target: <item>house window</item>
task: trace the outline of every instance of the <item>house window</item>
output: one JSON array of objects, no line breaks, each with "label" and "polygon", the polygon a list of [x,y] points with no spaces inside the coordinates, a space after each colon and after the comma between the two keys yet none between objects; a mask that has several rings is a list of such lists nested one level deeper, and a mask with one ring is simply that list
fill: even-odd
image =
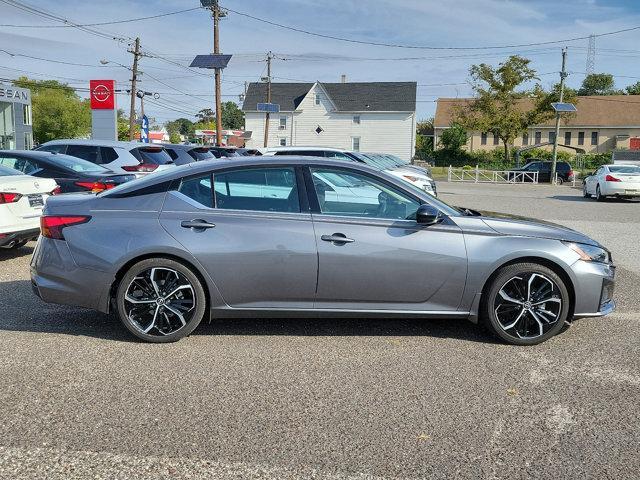
[{"label": "house window", "polygon": [[315,94],[315,105],[321,105],[320,95],[319,94]]},{"label": "house window", "polygon": [[529,137],[528,133],[523,133],[522,138],[522,144],[523,146],[527,146],[529,143]]},{"label": "house window", "polygon": [[564,137],[564,144],[566,145],[570,145],[571,143],[571,136],[572,138],[571,132],[565,132]]},{"label": "house window", "polygon": [[33,147],[33,140],[32,133],[30,132],[25,132],[24,135],[24,149],[27,150],[31,150]]},{"label": "house window", "polygon": [[360,151],[360,137],[352,137],[352,150],[355,151]]},{"label": "house window", "polygon": [[548,139],[549,143],[555,143],[556,135],[555,131],[550,131],[549,134]]},{"label": "house window", "polygon": [[25,104],[23,106],[23,121],[24,125],[32,125],[32,112],[31,105]]},{"label": "house window", "polygon": [[321,126],[318,125],[316,129],[315,128],[315,132],[319,135],[324,131]]},{"label": "house window", "polygon": [[493,145],[499,145],[499,138],[498,134],[494,133],[493,136]]},{"label": "house window", "polygon": [[286,146],[286,137],[282,138],[280,138],[279,141],[279,145],[282,146]]},{"label": "house window", "polygon": [[487,143],[487,134],[486,132],[482,132],[481,135],[481,145],[486,145]]},{"label": "house window", "polygon": [[534,139],[535,137],[535,144],[539,144],[541,143],[542,133],[543,132],[537,131],[535,133]]},{"label": "house window", "polygon": [[597,146],[598,144],[598,132],[594,132],[591,132],[591,145],[593,146]]},{"label": "house window", "polygon": [[354,115],[353,118],[353,124],[358,124],[362,123],[360,121],[360,115]]},{"label": "house window", "polygon": [[287,117],[285,116],[281,116],[280,118],[279,125],[279,129],[282,130],[286,130],[287,126]]},{"label": "house window", "polygon": [[584,145],[585,137],[585,132],[578,132],[578,145]]}]

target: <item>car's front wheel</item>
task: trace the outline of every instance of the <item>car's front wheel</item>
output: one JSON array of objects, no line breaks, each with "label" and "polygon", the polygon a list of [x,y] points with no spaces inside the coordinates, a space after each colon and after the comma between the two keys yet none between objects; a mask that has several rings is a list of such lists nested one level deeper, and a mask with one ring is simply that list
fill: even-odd
[{"label": "car's front wheel", "polygon": [[482,308],[483,319],[486,326],[499,337],[509,343],[517,345],[534,345],[545,341],[559,332],[567,319],[570,308],[568,290],[563,280],[552,270],[542,265],[533,263],[519,263],[506,266],[499,270],[485,293]]},{"label": "car's front wheel", "polygon": [[122,278],[117,289],[117,302],[120,319],[127,329],[137,337],[148,342],[165,343],[176,341],[190,334],[199,324],[204,316],[206,308],[206,296],[202,283],[190,268],[179,262],[163,258],[154,258],[141,261],[132,266]]},{"label": "car's front wheel", "polygon": [[586,182],[584,185],[583,183],[583,197],[586,198],[590,198],[591,196],[592,195],[588,193]]}]

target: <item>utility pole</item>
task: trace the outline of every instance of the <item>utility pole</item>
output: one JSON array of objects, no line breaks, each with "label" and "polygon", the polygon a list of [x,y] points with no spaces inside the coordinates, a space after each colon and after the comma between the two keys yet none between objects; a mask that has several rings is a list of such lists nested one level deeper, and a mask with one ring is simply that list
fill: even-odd
[{"label": "utility pole", "polygon": [[[266,103],[271,103],[271,68],[272,52],[267,53],[267,96]],[[265,114],[265,120],[264,143],[264,147],[268,147],[269,124],[270,116],[270,112],[266,111]]]},{"label": "utility pole", "polygon": [[[216,146],[221,146],[222,136],[222,118],[221,95],[221,68],[215,68],[215,100],[216,122]],[[214,29],[214,54],[219,54],[219,26],[220,10],[218,1],[214,0],[213,5]]]},{"label": "utility pole", "polygon": [[[552,184],[555,180],[557,161],[557,151],[560,127],[560,112],[556,111],[555,131],[555,135],[553,147],[551,171],[551,182]],[[566,71],[567,46],[562,49],[562,69],[560,75],[560,92],[559,103],[563,102],[565,79],[568,75]]]},{"label": "utility pole", "polygon": [[133,50],[129,49],[128,51],[134,55],[132,70],[131,87],[131,102],[130,107],[129,130],[129,137],[130,141],[134,140],[135,128],[135,122],[136,90],[138,70],[138,61],[141,56],[140,51],[140,40],[138,36],[135,40],[134,48]]}]

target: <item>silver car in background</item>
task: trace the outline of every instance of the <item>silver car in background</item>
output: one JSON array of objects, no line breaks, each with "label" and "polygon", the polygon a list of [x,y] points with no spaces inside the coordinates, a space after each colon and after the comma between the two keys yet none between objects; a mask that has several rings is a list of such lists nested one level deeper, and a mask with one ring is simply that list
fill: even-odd
[{"label": "silver car in background", "polygon": [[589,237],[567,228],[525,219],[477,212],[466,208],[455,208],[389,174],[357,163],[322,158],[281,157],[196,162],[127,183],[98,195],[68,195],[48,198],[41,222],[41,235],[31,261],[31,276],[34,293],[47,302],[76,305],[106,312],[117,311],[125,327],[143,341],[171,342],[190,334],[204,318],[306,316],[406,317],[467,319],[482,323],[502,340],[519,345],[533,345],[554,336],[571,318],[604,315],[613,311],[614,268],[609,251]]}]

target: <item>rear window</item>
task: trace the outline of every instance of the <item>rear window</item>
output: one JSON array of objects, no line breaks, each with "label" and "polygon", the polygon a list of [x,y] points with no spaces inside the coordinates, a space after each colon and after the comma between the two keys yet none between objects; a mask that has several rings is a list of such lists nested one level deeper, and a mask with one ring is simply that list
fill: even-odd
[{"label": "rear window", "polygon": [[7,167],[0,165],[0,176],[6,176],[23,175],[23,173],[17,170]]},{"label": "rear window", "polygon": [[110,163],[118,159],[118,155],[114,148],[108,147],[100,147],[101,155],[101,163],[104,164]]},{"label": "rear window", "polygon": [[160,165],[171,164],[173,163],[173,159],[171,157],[164,149],[160,148],[146,147],[141,148],[136,148],[130,152],[136,156],[134,152],[137,151],[143,163],[148,163]]},{"label": "rear window", "polygon": [[203,160],[209,160],[215,158],[217,158],[206,148],[195,148],[188,151],[189,155],[196,160],[200,161]]},{"label": "rear window", "polygon": [[626,165],[621,165],[619,166],[609,166],[609,168],[610,172],[614,173],[633,174],[640,175],[640,166]]}]

